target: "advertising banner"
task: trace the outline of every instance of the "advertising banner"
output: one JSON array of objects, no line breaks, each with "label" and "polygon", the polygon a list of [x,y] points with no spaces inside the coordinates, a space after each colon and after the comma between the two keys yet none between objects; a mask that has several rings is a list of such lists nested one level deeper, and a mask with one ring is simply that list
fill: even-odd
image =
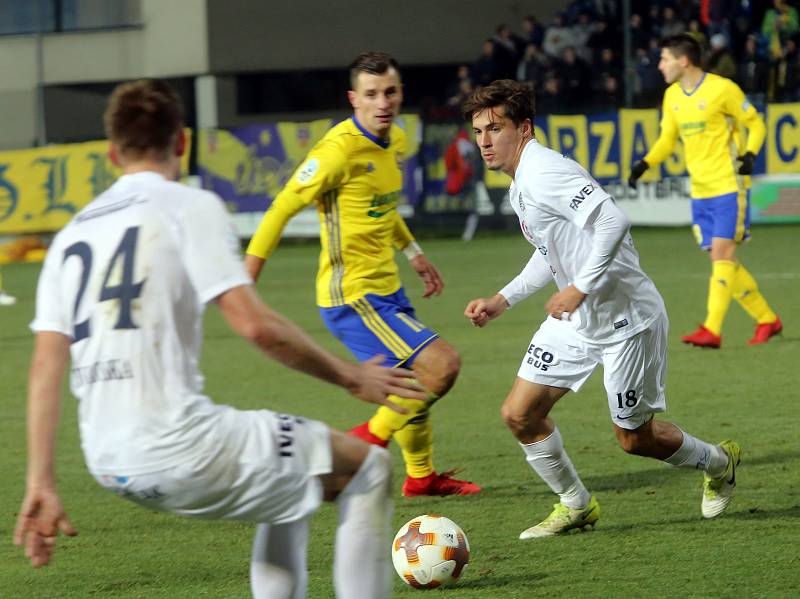
[{"label": "advertising banner", "polygon": [[[108,141],[103,140],[72,144],[55,145],[32,149],[0,152],[0,234],[15,234],[54,232],[59,230],[86,204],[106,189],[116,180],[120,173],[108,157]],[[184,160],[183,171],[188,172],[188,151]]]},{"label": "advertising banner", "polygon": [[[578,161],[614,196],[636,224],[686,224],[690,223],[689,186],[682,145],[679,140],[672,156],[658,167],[649,169],[639,182],[637,191],[630,189],[626,183],[632,163],[642,158],[659,137],[659,110],[623,109],[614,114],[584,115],[552,115],[535,118],[535,135],[539,142]],[[800,103],[768,105],[763,113],[767,126],[767,136],[762,150],[757,157],[752,192],[753,222],[800,222]],[[421,154],[424,158],[424,205],[432,212],[469,209],[459,198],[448,196],[444,190],[446,174],[445,151],[460,130],[458,124],[432,124],[425,127]],[[487,188],[495,193],[508,187],[510,180],[505,174],[486,171],[482,176]]]},{"label": "advertising banner", "polygon": [[[331,118],[301,123],[276,123],[246,126],[228,129],[200,129],[198,143],[198,172],[203,187],[219,194],[234,212],[264,212],[309,151],[335,123]],[[406,131],[408,142],[408,152],[404,165],[404,183],[401,203],[417,204],[422,190],[415,175],[418,165],[418,154],[421,137],[421,124],[418,115],[401,115],[396,123]]]}]

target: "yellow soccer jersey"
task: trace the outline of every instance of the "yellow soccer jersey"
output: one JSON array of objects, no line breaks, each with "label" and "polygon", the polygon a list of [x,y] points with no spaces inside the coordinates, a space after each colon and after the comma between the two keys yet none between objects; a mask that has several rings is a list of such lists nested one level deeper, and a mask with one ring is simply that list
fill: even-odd
[{"label": "yellow soccer jersey", "polygon": [[333,307],[354,301],[369,293],[387,295],[397,291],[401,284],[393,251],[406,247],[414,238],[397,210],[402,183],[401,165],[406,149],[405,132],[393,124],[387,143],[368,133],[353,117],[336,125],[315,145],[267,210],[246,252],[265,260],[278,244],[283,228],[290,218],[312,203],[316,203],[320,224],[321,250],[316,284],[317,302],[320,307]]},{"label": "yellow soccer jersey", "polygon": [[[683,143],[687,168],[691,182],[691,197],[696,198],[715,197],[749,187],[750,179],[737,174],[738,164],[735,159],[745,152],[758,153],[766,135],[765,124],[754,107],[747,101],[741,89],[731,80],[709,73],[704,73],[703,78],[693,91],[687,92],[676,81],[664,93],[660,136],[644,159],[651,167],[669,158],[678,135]],[[742,138],[738,129],[741,124],[748,129],[746,148],[742,149],[737,144]]]}]

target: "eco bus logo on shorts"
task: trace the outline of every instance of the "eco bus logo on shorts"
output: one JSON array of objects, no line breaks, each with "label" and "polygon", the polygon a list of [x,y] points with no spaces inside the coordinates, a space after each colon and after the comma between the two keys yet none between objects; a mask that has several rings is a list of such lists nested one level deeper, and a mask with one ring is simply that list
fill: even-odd
[{"label": "eco bus logo on shorts", "polygon": [[570,208],[576,211],[578,210],[581,204],[596,188],[592,183],[590,183],[582,189],[579,193],[573,197],[570,203]]},{"label": "eco bus logo on shorts", "polygon": [[526,361],[527,364],[542,371],[547,371],[549,367],[553,365],[555,361],[555,357],[554,354],[544,349],[533,344],[530,344],[527,353],[529,356]]}]

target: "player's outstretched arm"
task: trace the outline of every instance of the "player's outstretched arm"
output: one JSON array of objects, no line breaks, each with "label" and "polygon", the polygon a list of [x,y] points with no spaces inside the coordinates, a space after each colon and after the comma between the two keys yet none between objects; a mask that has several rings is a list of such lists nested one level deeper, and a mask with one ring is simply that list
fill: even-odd
[{"label": "player's outstretched arm", "polygon": [[444,282],[438,270],[427,258],[424,254],[419,254],[410,261],[410,264],[423,281],[425,288],[423,294],[423,298],[428,298],[434,295],[440,295],[444,287]]},{"label": "player's outstretched arm", "polygon": [[54,462],[56,434],[60,412],[62,382],[69,358],[70,339],[61,333],[44,331],[36,334],[34,350],[30,369],[28,392],[28,467],[25,498],[23,500],[14,533],[14,544],[25,547],[25,553],[34,567],[46,565],[52,557],[58,532],[71,536],[78,534],[68,520],[56,490]]},{"label": "player's outstretched arm", "polygon": [[352,363],[331,354],[318,345],[301,329],[282,315],[266,306],[259,298],[250,284],[231,288],[217,298],[217,302],[231,328],[238,334],[251,342],[272,358],[289,367],[343,388],[362,401],[384,405],[400,413],[408,412],[386,398],[391,394],[422,401],[426,400],[426,394],[415,380],[412,372],[406,369],[381,367],[382,358],[378,357],[361,364]]},{"label": "player's outstretched arm", "polygon": [[639,178],[641,178],[648,169],[650,165],[644,160],[638,160],[631,166],[631,170],[630,175],[628,179],[628,185],[633,189],[637,189],[637,182]]},{"label": "player's outstretched arm", "polygon": [[244,265],[247,272],[255,284],[257,282],[266,260],[258,256],[251,254],[246,254],[244,260]]},{"label": "player's outstretched arm", "polygon": [[484,327],[492,320],[502,315],[509,306],[505,297],[502,294],[498,293],[489,298],[480,298],[472,300],[467,304],[464,313],[465,317],[469,319],[474,326],[480,327]]}]

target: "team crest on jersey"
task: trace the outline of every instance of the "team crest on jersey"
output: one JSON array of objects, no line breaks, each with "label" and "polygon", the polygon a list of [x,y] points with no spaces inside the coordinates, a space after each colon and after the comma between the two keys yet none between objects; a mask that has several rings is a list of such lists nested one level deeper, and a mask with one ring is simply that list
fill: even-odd
[{"label": "team crest on jersey", "polygon": [[705,110],[707,106],[705,100],[701,99],[699,101],[698,99],[697,108],[700,110]]},{"label": "team crest on jersey", "polygon": [[520,218],[519,221],[522,232],[526,239],[530,241],[533,241],[533,237],[529,230],[528,229],[525,222]]},{"label": "team crest on jersey", "polygon": [[312,180],[318,171],[319,169],[319,161],[315,158],[311,158],[299,169],[296,179],[298,183],[305,184]]}]

